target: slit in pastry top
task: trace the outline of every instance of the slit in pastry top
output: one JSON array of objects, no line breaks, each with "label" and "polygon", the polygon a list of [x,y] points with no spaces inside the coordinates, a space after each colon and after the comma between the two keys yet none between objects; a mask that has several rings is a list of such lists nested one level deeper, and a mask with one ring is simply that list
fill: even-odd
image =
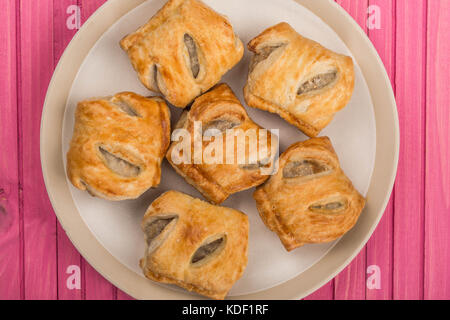
[{"label": "slit in pastry top", "polygon": [[110,170],[123,177],[128,178],[136,177],[140,174],[141,168],[122,158],[113,154],[105,149],[105,148],[101,146],[98,148],[105,164]]},{"label": "slit in pastry top", "polygon": [[338,214],[344,212],[347,208],[347,202],[345,199],[337,198],[335,199],[330,199],[323,201],[321,201],[310,206],[309,210],[315,213],[324,214]]},{"label": "slit in pastry top", "polygon": [[188,34],[184,34],[184,42],[189,55],[190,67],[192,74],[194,79],[197,79],[200,71],[200,66],[198,54],[198,49],[196,44],[193,38]]},{"label": "slit in pastry top", "polygon": [[270,45],[262,48],[255,54],[251,60],[250,68],[250,73],[253,71],[256,66],[256,65],[265,60],[277,49],[285,45],[283,44],[278,44],[276,45]]},{"label": "slit in pastry top", "polygon": [[153,221],[146,226],[144,232],[145,232],[147,244],[150,246],[154,239],[160,235],[170,222],[171,222],[178,217],[174,215],[170,216],[163,216],[155,218]]},{"label": "slit in pastry top", "polygon": [[119,101],[111,101],[112,104],[116,106],[123,112],[127,114],[132,117],[141,117],[139,113],[132,107],[127,103],[121,100],[117,100]]},{"label": "slit in pastry top", "polygon": [[206,123],[203,129],[203,136],[207,137],[209,136],[213,136],[217,131],[221,133],[227,132],[225,131],[228,130],[238,127],[241,123],[240,122],[236,120],[226,119],[219,118],[208,122],[209,123]]},{"label": "slit in pastry top", "polygon": [[226,242],[226,236],[224,235],[220,237],[208,242],[208,241],[200,246],[195,252],[191,259],[191,263],[195,266],[202,265],[208,262],[220,253],[224,249]]},{"label": "slit in pastry top", "polygon": [[298,90],[297,94],[300,95],[317,91],[329,86],[335,82],[337,78],[338,72],[337,74],[337,70],[335,70],[328,72],[319,74],[307,80],[301,84]]},{"label": "slit in pastry top", "polygon": [[157,93],[161,93],[161,90],[158,83],[158,79],[159,73],[158,66],[155,64],[154,64],[149,75],[149,82],[151,85],[153,91]]},{"label": "slit in pastry top", "polygon": [[250,171],[259,169],[267,166],[270,165],[271,161],[271,158],[265,158],[261,160],[260,160],[255,163],[251,163],[240,165],[240,168],[245,170],[249,170]]},{"label": "slit in pastry top", "polygon": [[331,168],[326,164],[320,161],[316,160],[305,159],[303,160],[295,161],[291,161],[286,164],[283,170],[283,178],[288,179],[303,177],[310,177],[319,175],[323,175],[327,174],[331,172]]}]

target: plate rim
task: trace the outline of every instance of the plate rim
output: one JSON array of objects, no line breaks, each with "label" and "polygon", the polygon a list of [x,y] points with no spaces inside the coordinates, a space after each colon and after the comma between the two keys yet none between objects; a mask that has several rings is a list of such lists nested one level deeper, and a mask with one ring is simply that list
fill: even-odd
[{"label": "plate rim", "polygon": [[[288,0],[294,1],[311,11],[333,29],[352,52],[359,64],[370,91],[374,108],[377,136],[375,162],[368,193],[368,204],[356,226],[348,233],[318,262],[301,274],[286,282],[256,293],[230,297],[234,299],[300,299],[315,291],[334,277],[347,266],[366,244],[379,222],[387,206],[394,183],[398,165],[400,143],[398,114],[394,95],[390,80],[379,55],[370,40],[360,27],[346,11],[332,0]],[[65,176],[62,153],[61,135],[52,134],[57,127],[61,133],[66,101],[79,67],[92,47],[108,28],[114,24],[120,17],[147,0],[109,0],[102,5],[85,23],[72,39],[61,57],[49,84],[42,112],[40,134],[40,145],[41,165],[46,189],[58,220],[73,244],[84,258],[103,276],[118,288],[137,299],[204,299],[202,297],[173,290],[144,279],[122,264],[104,248],[91,232],[80,216],[70,194]],[[391,161],[380,156],[382,152],[391,154]],[[381,182],[384,187],[381,191],[374,186]],[[380,120],[385,120],[389,125],[384,123],[380,131]],[[380,151],[381,141],[386,143]],[[379,76],[374,82],[374,74]],[[71,81],[59,81],[63,78]],[[358,47],[355,43],[364,44]],[[384,91],[384,95],[376,94]]]}]

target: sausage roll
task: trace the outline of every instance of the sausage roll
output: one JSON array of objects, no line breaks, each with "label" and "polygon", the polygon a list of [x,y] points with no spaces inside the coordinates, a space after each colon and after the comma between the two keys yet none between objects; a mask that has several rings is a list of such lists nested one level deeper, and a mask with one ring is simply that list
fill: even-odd
[{"label": "sausage roll", "polygon": [[243,107],[228,85],[220,84],[210,91],[196,99],[189,112],[184,112],[176,128],[181,130],[189,137],[177,138],[177,129],[171,138],[179,139],[171,144],[166,156],[168,160],[177,172],[204,195],[209,201],[218,204],[226,200],[231,194],[242,191],[261,184],[268,179],[273,169],[274,158],[278,150],[278,142],[277,137],[259,126],[251,120]]},{"label": "sausage roll", "polygon": [[110,200],[136,199],[149,188],[159,185],[161,174],[161,162],[170,143],[170,115],[168,107],[161,98],[146,98],[130,92],[124,92],[111,97],[83,101],[78,104],[75,115],[75,124],[74,131],[67,157],[67,170],[69,179],[76,188],[88,191],[91,195]]},{"label": "sausage roll", "polygon": [[168,191],[153,202],[145,214],[142,223],[146,244],[145,256],[139,263],[146,277],[155,281],[176,285],[186,289],[214,299],[224,299],[228,292],[236,281],[241,277],[247,264],[248,238],[249,221],[246,215],[233,209],[215,206],[176,191]]},{"label": "sausage roll", "polygon": [[140,81],[150,90],[162,94],[174,106],[184,108],[198,96],[205,92],[218,83],[223,75],[241,60],[244,51],[243,44],[235,33],[227,18],[219,14],[198,0],[169,0],[159,12],[149,20],[149,22],[133,33],[125,37],[120,43],[122,48],[127,52],[132,64],[139,76]]},{"label": "sausage roll", "polygon": [[248,81],[244,89],[245,100],[249,106],[278,114],[291,124],[297,127],[307,135],[311,137],[317,136],[330,122],[336,113],[347,105],[352,95],[354,87],[354,68],[352,58],[330,51],[319,44],[298,34],[288,23],[281,23],[268,29],[251,41],[248,45],[249,50],[255,53],[253,57],[249,71]]},{"label": "sausage roll", "polygon": [[290,251],[305,244],[330,242],[343,235],[355,225],[365,204],[365,200],[353,186],[340,167],[338,158],[328,137],[321,137],[294,144],[280,156],[280,168],[277,174],[273,176],[263,185],[258,188],[254,194],[258,210],[262,219],[268,228],[277,233],[286,249]]}]

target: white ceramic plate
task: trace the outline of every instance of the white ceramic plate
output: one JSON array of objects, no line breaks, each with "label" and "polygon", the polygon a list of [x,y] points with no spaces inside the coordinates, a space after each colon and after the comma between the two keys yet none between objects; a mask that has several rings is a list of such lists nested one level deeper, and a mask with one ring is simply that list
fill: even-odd
[{"label": "white ceramic plate", "polygon": [[[397,162],[398,146],[398,121],[391,88],[378,57],[368,41],[355,24],[331,0],[300,1],[305,7],[292,0],[226,0],[204,0],[212,8],[228,16],[242,41],[246,43],[266,28],[282,21],[290,23],[298,32],[321,43],[332,50],[353,56],[356,66],[356,86],[351,102],[321,134],[331,138],[344,170],[361,193],[368,194],[368,203],[357,226],[335,246],[335,243],[305,246],[290,253],[285,251],[276,235],[266,229],[260,219],[250,190],[232,196],[223,205],[238,209],[248,214],[250,222],[249,262],[245,273],[229,293],[231,298],[285,298],[302,297],[329,279],[363,246],[382,214],[391,190]],[[72,187],[64,175],[65,156],[73,130],[73,116],[77,102],[90,97],[108,95],[127,90],[146,95],[150,94],[139,82],[126,55],[117,44],[121,38],[143,24],[164,4],[166,0],[130,1],[110,0],[84,25],[67,49],[59,64],[49,89],[44,109],[41,137],[42,164],[48,191],[58,217],[69,236],[86,259],[101,273],[120,288],[136,298],[192,298],[196,297],[170,286],[162,286],[145,279],[137,265],[144,251],[144,244],[140,221],[148,205],[164,191],[174,189],[202,198],[200,194],[175,173],[166,161],[163,166],[162,182],[159,188],[148,191],[138,200],[117,203],[94,198]],[[275,115],[247,107],[250,116],[258,123],[267,128],[280,129],[281,152],[294,142],[307,139],[304,135]],[[242,90],[246,79],[250,54],[246,52],[244,59],[222,79],[228,83],[243,103]],[[279,288],[288,287],[302,278],[310,285],[290,289],[293,293],[283,292]],[[320,265],[331,256],[336,260],[334,267],[320,272]],[[365,74],[366,67],[383,76],[371,84],[372,75]],[[317,12],[330,14],[330,20],[338,24],[339,28],[332,28],[326,17],[316,16]],[[353,235],[359,236],[356,247],[347,245],[345,240]],[[384,95],[384,105],[372,98],[376,89]],[[172,122],[178,119],[181,110],[171,107]],[[361,59],[362,48],[371,54],[373,60]],[[379,115],[377,108],[388,109],[388,114]],[[343,39],[340,32],[341,24],[346,25]],[[305,274],[313,274],[314,281],[305,278]],[[391,132],[391,141],[387,141],[386,132]],[[378,197],[372,198],[371,191]],[[82,52],[82,58],[75,55]],[[374,186],[374,180],[381,181]],[[381,126],[385,132],[379,133]]]}]

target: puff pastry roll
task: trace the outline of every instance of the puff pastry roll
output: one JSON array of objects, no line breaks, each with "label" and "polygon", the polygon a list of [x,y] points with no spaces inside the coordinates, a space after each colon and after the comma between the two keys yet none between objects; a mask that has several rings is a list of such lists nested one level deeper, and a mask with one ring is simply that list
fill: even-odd
[{"label": "puff pastry roll", "polygon": [[297,127],[307,135],[311,137],[317,136],[330,122],[336,113],[347,105],[352,95],[354,87],[354,68],[352,58],[347,56],[335,53],[325,48],[318,43],[301,36],[288,23],[281,23],[268,29],[251,41],[248,45],[249,50],[255,53],[253,57],[249,71],[248,81],[244,89],[245,100],[249,106],[279,114],[283,118],[291,124]]},{"label": "puff pastry roll", "polygon": [[116,200],[135,199],[148,189],[159,184],[161,175],[161,162],[170,143],[170,115],[168,107],[161,98],[146,98],[130,92],[123,92],[110,97],[83,101],[79,103],[76,110],[74,131],[67,157],[67,170],[69,179],[76,188],[88,191],[91,195],[110,200]]},{"label": "puff pastry roll", "polygon": [[248,219],[246,215],[236,210],[228,208],[215,206],[176,191],[168,191],[153,202],[145,214],[142,223],[142,227],[147,245],[144,258],[139,262],[146,277],[155,281],[172,284],[214,299],[224,299],[228,292],[236,281],[241,277],[247,264],[248,238]]},{"label": "puff pastry roll", "polygon": [[[172,143],[167,153],[166,157],[175,170],[206,197],[209,201],[218,204],[226,200],[231,194],[239,192],[261,184],[268,179],[273,170],[273,162],[278,150],[278,139],[271,132],[260,127],[251,120],[243,107],[228,85],[220,84],[207,93],[196,99],[189,112],[185,112],[179,120],[176,129],[182,129],[190,137],[189,154],[179,146],[185,142],[184,138]],[[214,145],[217,151],[212,152]],[[219,150],[223,151],[219,156]]]},{"label": "puff pastry roll", "polygon": [[184,108],[198,96],[205,92],[218,83],[223,75],[241,60],[244,50],[243,44],[235,33],[229,21],[200,1],[194,0],[169,0],[159,12],[146,24],[133,33],[125,37],[120,43],[122,48],[127,52],[132,64],[139,76],[140,81],[150,90],[162,94],[174,106]]},{"label": "puff pastry roll", "polygon": [[304,142],[297,143],[288,148],[280,157],[280,168],[277,174],[271,177],[265,184],[258,188],[254,194],[258,210],[262,219],[268,228],[277,233],[286,250],[290,251],[304,244],[330,242],[343,235],[355,225],[365,205],[365,200],[358,192],[340,168],[338,158],[328,137],[314,138]]}]

